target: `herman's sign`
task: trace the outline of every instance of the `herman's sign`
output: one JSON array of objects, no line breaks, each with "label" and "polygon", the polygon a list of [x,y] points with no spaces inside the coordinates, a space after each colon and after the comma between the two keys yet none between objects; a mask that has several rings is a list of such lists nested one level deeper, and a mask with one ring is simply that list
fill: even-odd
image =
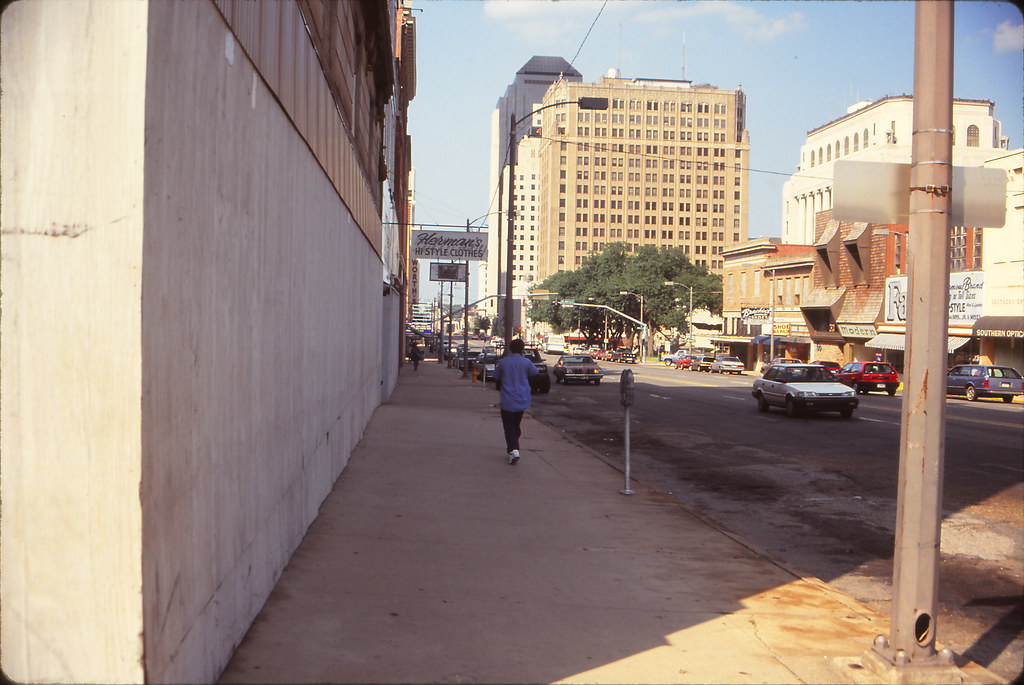
[{"label": "herman's sign", "polygon": [[447,259],[463,261],[481,261],[487,259],[487,233],[478,232],[437,231],[421,229],[411,233],[412,259]]}]

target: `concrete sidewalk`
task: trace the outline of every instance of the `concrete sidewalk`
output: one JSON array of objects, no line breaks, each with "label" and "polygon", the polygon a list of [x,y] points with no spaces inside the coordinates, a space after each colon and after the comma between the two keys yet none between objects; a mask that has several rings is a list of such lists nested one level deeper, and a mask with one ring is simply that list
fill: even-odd
[{"label": "concrete sidewalk", "polygon": [[[221,678],[222,683],[869,683],[883,680],[861,664],[874,636],[888,633],[887,619],[818,580],[805,577],[690,512],[669,497],[634,481],[632,496],[622,496],[623,474],[529,414],[523,419],[523,459],[513,467],[506,463],[496,392],[461,378],[457,371],[427,360],[416,373],[405,367],[391,401],[377,409],[350,462]],[[986,671],[973,665],[966,669],[969,682],[999,682]]]}]

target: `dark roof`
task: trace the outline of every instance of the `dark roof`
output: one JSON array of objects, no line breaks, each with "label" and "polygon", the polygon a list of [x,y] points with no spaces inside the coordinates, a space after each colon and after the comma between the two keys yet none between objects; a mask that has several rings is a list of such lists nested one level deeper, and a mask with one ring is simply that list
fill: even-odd
[{"label": "dark roof", "polygon": [[516,74],[536,74],[559,75],[583,77],[574,67],[561,57],[551,56],[533,56]]}]

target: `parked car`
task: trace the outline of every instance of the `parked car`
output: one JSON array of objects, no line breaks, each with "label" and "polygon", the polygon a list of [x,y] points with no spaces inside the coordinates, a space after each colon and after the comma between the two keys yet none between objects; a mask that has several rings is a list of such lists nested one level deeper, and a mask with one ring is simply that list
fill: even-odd
[{"label": "parked car", "polygon": [[689,369],[694,361],[700,357],[697,355],[688,354],[683,356],[676,362],[675,367],[678,370],[685,369]]},{"label": "parked car", "polygon": [[530,378],[531,390],[534,393],[549,393],[551,385],[551,378],[549,374],[547,362],[537,347],[529,347],[524,349],[523,356],[534,363],[539,374]]},{"label": "parked car", "polygon": [[711,366],[715,360],[715,357],[710,355],[695,356],[689,367],[689,370],[694,371],[705,371],[710,372]]},{"label": "parked car", "polygon": [[479,370],[484,381],[493,381],[494,370],[500,358],[497,354],[480,354],[471,362],[475,368]]},{"label": "parked car", "polygon": [[564,355],[553,365],[553,373],[556,382],[567,383],[571,381],[578,381],[588,383],[600,384],[604,374],[597,362],[591,357],[587,355]]},{"label": "parked car", "polygon": [[742,361],[738,358],[734,356],[727,356],[719,355],[710,365],[709,371],[713,373],[724,373],[741,374],[745,371],[745,367]]},{"label": "parked car", "polygon": [[762,364],[759,372],[763,375],[772,365],[781,364],[798,364],[805,363],[801,360],[792,358],[779,357],[763,363]]},{"label": "parked car", "polygon": [[899,377],[895,369],[889,364],[885,362],[851,362],[842,367],[835,375],[839,381],[853,388],[858,393],[866,394],[874,390],[885,391],[891,396],[895,395],[900,383]]},{"label": "parked car", "polygon": [[1024,382],[1020,373],[1012,367],[988,365],[955,365],[947,374],[947,394],[963,394],[969,402],[981,397],[998,397],[1007,403],[1012,403],[1015,396],[1024,394]]},{"label": "parked car", "polygon": [[813,362],[810,362],[827,368],[834,373],[838,371],[842,368],[842,365],[837,362],[824,360],[817,360]]},{"label": "parked car", "polygon": [[858,404],[855,390],[837,381],[829,371],[820,365],[808,364],[777,364],[771,366],[762,377],[755,380],[751,394],[757,401],[758,411],[767,412],[770,406],[784,407],[788,416],[795,417],[805,412],[838,411],[843,418],[850,418]]},{"label": "parked car", "polygon": [[478,350],[470,350],[460,354],[457,359],[457,366],[460,371],[466,368],[467,360],[471,367],[474,362],[482,353]]},{"label": "parked car", "polygon": [[636,355],[634,351],[627,347],[617,347],[609,353],[609,361],[612,361],[624,363],[636,363]]},{"label": "parked car", "polygon": [[662,355],[660,361],[667,366],[672,366],[676,365],[679,359],[687,355],[682,351],[677,351],[672,353]]}]

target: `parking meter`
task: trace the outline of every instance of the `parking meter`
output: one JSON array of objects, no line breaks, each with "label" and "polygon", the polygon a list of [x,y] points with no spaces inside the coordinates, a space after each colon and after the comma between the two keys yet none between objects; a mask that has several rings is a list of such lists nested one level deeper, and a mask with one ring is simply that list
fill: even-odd
[{"label": "parking meter", "polygon": [[620,399],[622,406],[629,407],[633,404],[634,398],[634,379],[632,370],[627,369],[621,372],[619,390],[620,388]]}]

